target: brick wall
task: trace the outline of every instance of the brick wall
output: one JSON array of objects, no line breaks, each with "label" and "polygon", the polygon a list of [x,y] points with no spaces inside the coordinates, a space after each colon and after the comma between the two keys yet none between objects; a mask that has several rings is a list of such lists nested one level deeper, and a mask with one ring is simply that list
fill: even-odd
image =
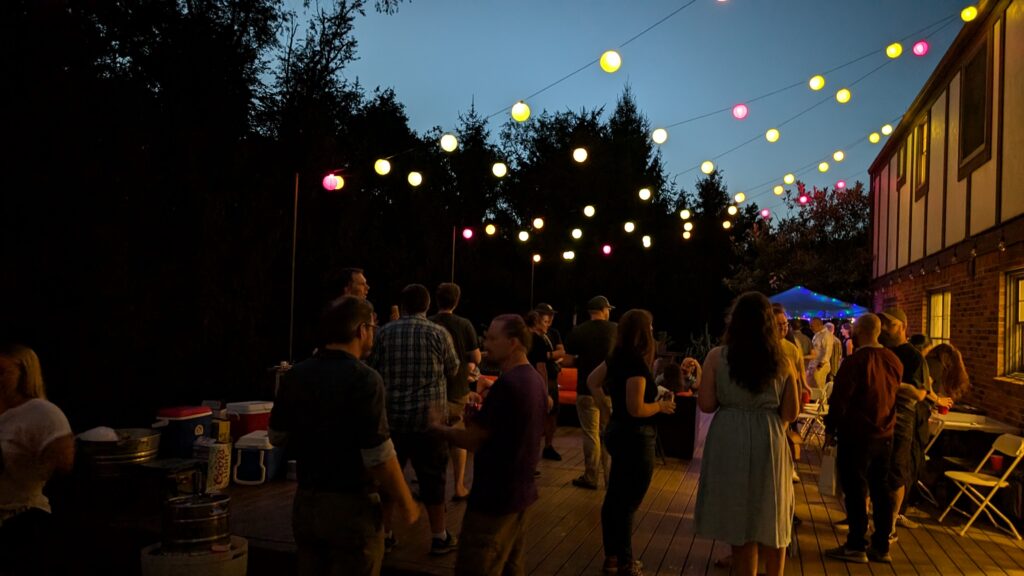
[{"label": "brick wall", "polygon": [[964,400],[986,410],[990,416],[1024,428],[1024,382],[1012,382],[999,378],[1004,368],[1004,344],[1006,293],[1006,272],[1024,269],[1024,243],[1015,243],[1003,251],[996,249],[987,251],[974,258],[962,254],[956,262],[948,261],[936,271],[934,263],[925,265],[924,275],[920,264],[914,264],[898,272],[877,280],[875,284],[873,309],[878,311],[888,306],[899,306],[907,313],[909,325],[908,334],[925,332],[929,293],[942,290],[951,291],[950,332],[951,342],[961,351],[971,380],[972,390]]}]

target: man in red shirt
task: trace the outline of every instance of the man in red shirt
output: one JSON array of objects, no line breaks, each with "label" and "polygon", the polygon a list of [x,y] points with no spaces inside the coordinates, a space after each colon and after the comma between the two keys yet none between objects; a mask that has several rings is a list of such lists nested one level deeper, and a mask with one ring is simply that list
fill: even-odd
[{"label": "man in red shirt", "polygon": [[[825,551],[827,556],[850,562],[866,563],[870,561],[890,563],[888,527],[892,526],[893,510],[887,481],[889,470],[896,416],[896,398],[903,370],[902,364],[893,352],[881,346],[877,340],[882,329],[879,317],[869,313],[857,319],[853,330],[859,348],[843,362],[836,375],[825,423],[829,444],[835,440],[838,444],[836,468],[839,480],[845,495],[845,503],[850,525],[850,531],[845,545]],[[868,520],[866,498],[869,492],[872,501],[875,531],[872,535],[870,549],[866,537]]]}]

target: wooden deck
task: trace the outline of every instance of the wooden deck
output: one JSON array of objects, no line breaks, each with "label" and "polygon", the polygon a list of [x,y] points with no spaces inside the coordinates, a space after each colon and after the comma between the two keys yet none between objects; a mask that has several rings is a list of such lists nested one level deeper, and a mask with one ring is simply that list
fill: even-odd
[{"label": "wooden deck", "polygon": [[[823,557],[823,550],[843,543],[846,534],[833,528],[831,523],[845,516],[835,498],[820,496],[817,485],[819,451],[809,448],[797,468],[804,482],[796,484],[797,514],[804,522],[794,532],[795,553],[787,559],[786,574],[815,576],[838,575],[849,576],[966,574],[971,575],[1024,575],[1024,545],[980,521],[962,538],[953,529],[962,524],[961,518],[947,518],[945,525],[938,525],[934,509],[915,518],[922,524],[917,530],[900,529],[898,542],[892,548],[894,564],[851,565]],[[554,445],[563,454],[563,462],[542,461],[539,482],[541,498],[533,508],[528,535],[527,567],[530,574],[545,575],[601,574],[602,554],[600,520],[603,490],[595,492],[572,487],[570,481],[582,472],[582,450],[579,429],[560,428]],[[693,460],[658,462],[649,492],[635,518],[633,544],[647,574],[729,574],[727,569],[715,567],[714,561],[729,554],[729,546],[694,536],[693,517],[702,450],[699,445]],[[233,530],[250,540],[250,547],[288,554],[295,550],[289,522],[294,483],[280,482],[260,488],[232,487]],[[399,574],[452,574],[455,554],[437,558],[429,556],[429,532],[424,515],[417,525],[398,532],[399,547],[385,558],[385,573]],[[452,503],[448,513],[449,528],[458,534],[465,503]],[[701,439],[709,420],[701,419]],[[258,574],[258,566],[251,565],[249,574]]]}]

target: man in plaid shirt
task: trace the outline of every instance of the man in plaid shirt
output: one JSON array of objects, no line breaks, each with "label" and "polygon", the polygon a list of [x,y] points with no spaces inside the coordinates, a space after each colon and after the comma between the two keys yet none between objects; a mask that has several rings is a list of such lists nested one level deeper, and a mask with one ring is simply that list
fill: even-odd
[{"label": "man in plaid shirt", "polygon": [[[443,327],[428,320],[425,315],[430,305],[429,291],[423,285],[411,284],[401,292],[401,318],[385,325],[378,333],[370,363],[382,376],[386,392],[388,422],[399,463],[403,468],[410,459],[420,485],[420,499],[426,506],[432,534],[431,554],[446,554],[456,549],[457,539],[445,529],[445,492],[449,450],[446,442],[436,435],[427,432],[432,418],[441,418],[448,413],[446,393],[448,380],[457,376],[459,362],[451,336]],[[396,542],[390,531],[390,505],[385,509],[386,548],[392,548]]]}]

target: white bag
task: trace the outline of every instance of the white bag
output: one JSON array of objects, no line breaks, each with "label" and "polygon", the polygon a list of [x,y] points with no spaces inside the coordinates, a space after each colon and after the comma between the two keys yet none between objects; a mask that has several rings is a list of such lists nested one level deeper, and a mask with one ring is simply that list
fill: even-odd
[{"label": "white bag", "polygon": [[837,496],[836,459],[836,446],[826,446],[822,452],[821,465],[818,484],[820,494],[824,496]]}]

